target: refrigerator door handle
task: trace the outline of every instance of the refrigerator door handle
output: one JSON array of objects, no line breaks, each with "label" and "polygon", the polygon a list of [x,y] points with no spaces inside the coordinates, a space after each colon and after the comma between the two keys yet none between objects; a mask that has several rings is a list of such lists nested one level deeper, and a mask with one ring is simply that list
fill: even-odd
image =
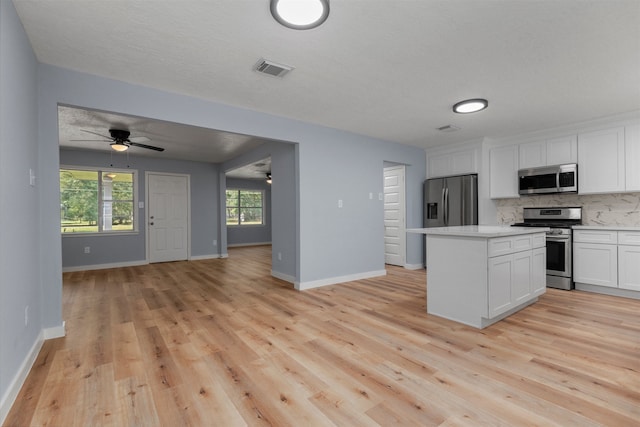
[{"label": "refrigerator door handle", "polygon": [[443,190],[443,194],[444,200],[443,199],[444,216],[444,220],[445,226],[448,226],[449,220],[449,192],[447,187],[446,186]]}]

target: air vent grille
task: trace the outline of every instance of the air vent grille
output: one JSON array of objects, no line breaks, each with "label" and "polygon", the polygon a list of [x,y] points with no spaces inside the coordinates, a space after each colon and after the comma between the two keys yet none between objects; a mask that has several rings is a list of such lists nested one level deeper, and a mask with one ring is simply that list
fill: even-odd
[{"label": "air vent grille", "polygon": [[270,60],[260,59],[254,67],[254,70],[261,73],[274,77],[282,77],[294,69],[294,67],[282,64],[276,63]]}]

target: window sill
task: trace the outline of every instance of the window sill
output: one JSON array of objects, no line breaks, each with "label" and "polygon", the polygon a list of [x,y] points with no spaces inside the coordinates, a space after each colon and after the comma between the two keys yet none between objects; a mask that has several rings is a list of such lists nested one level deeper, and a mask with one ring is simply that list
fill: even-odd
[{"label": "window sill", "polygon": [[76,233],[61,233],[61,237],[71,237],[75,238],[80,237],[87,237],[118,236],[123,236],[136,235],[140,234],[138,230],[134,230],[130,231],[126,231],[106,232],[98,232]]}]

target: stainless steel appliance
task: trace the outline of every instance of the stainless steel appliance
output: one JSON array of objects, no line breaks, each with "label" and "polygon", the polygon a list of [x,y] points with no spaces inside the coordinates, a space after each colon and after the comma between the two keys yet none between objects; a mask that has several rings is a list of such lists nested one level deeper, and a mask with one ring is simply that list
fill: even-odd
[{"label": "stainless steel appliance", "polygon": [[435,227],[469,225],[478,225],[477,174],[430,179],[425,181],[424,190],[424,227]]},{"label": "stainless steel appliance", "polygon": [[552,229],[546,233],[547,287],[569,290],[574,289],[574,285],[572,277],[572,226],[582,224],[582,207],[553,207],[551,208],[524,208],[523,215],[524,223],[513,224],[515,226],[548,227]]},{"label": "stainless steel appliance", "polygon": [[578,191],[577,168],[577,164],[566,164],[560,165],[518,170],[518,186],[520,195],[529,195],[571,192],[575,193]]}]

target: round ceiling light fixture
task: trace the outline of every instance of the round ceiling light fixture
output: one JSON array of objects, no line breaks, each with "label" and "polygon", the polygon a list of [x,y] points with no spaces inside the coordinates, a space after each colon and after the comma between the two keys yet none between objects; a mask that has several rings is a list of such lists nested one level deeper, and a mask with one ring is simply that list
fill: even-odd
[{"label": "round ceiling light fixture", "polygon": [[270,7],[273,17],[281,24],[289,28],[301,30],[314,28],[322,24],[327,18],[329,14],[329,0],[271,0]]},{"label": "round ceiling light fixture", "polygon": [[461,114],[465,114],[477,112],[486,109],[488,106],[488,101],[485,99],[477,98],[475,99],[470,99],[466,100],[456,103],[453,107],[453,112]]}]

